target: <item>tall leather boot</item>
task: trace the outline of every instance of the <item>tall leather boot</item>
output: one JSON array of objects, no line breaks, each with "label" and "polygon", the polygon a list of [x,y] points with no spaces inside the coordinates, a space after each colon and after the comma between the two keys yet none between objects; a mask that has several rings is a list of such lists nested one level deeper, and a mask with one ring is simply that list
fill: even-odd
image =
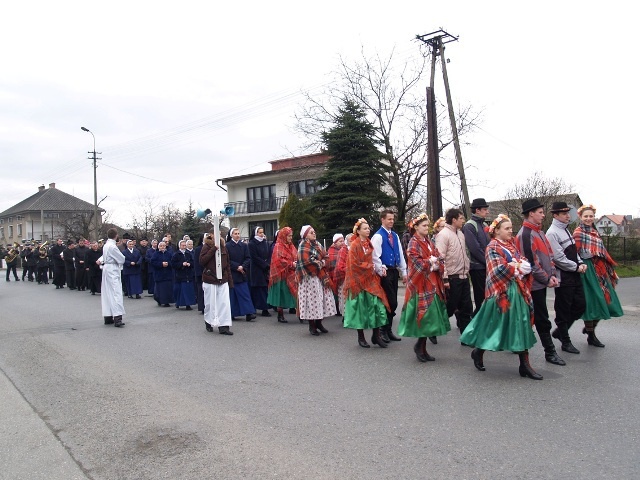
[{"label": "tall leather boot", "polygon": [[379,327],[373,329],[372,339],[371,339],[373,344],[377,345],[381,348],[387,348],[387,343],[382,339],[381,334],[381,330]]},{"label": "tall leather boot", "polygon": [[585,321],[585,327],[582,333],[587,335],[587,342],[589,345],[601,348],[603,348],[606,346],[595,336],[595,331],[598,321]]},{"label": "tall leather boot", "polygon": [[561,347],[562,351],[569,353],[575,354],[579,354],[580,352],[572,343],[569,334],[569,327],[566,323],[562,322],[557,324],[557,328],[551,333],[552,337],[557,339],[561,341]]},{"label": "tall leather boot", "polygon": [[434,361],[435,359],[434,357],[430,356],[426,350],[426,343],[427,337],[419,337],[414,347],[414,352],[416,355],[417,359],[421,362]]},{"label": "tall leather boot", "polygon": [[328,333],[328,331],[322,324],[322,319],[318,319],[315,323],[316,323],[316,328],[322,333]]},{"label": "tall leather boot", "polygon": [[285,319],[283,309],[282,307],[278,307],[277,312],[278,312],[277,321],[280,323],[287,323],[289,322]]},{"label": "tall leather boot", "polygon": [[358,339],[358,343],[360,347],[366,348],[370,348],[370,346],[367,342],[365,338],[364,331],[363,329],[357,329]]},{"label": "tall leather boot", "polygon": [[319,334],[318,330],[316,328],[316,321],[314,320],[309,320],[309,332],[314,336],[318,336]]},{"label": "tall leather boot", "polygon": [[386,326],[379,327],[379,337],[382,341],[386,343],[390,343],[391,340],[388,336],[388,325],[384,325]]},{"label": "tall leather boot", "polygon": [[476,368],[481,371],[485,371],[486,370],[483,364],[483,357],[485,350],[477,348],[475,348],[471,353],[471,357],[473,360],[475,368]]},{"label": "tall leather boot", "polygon": [[391,320],[386,326],[386,333],[389,340],[394,341],[401,341],[401,338],[397,337],[393,332],[392,330],[393,320]]},{"label": "tall leather boot", "polygon": [[562,358],[558,356],[550,333],[542,333],[538,332],[539,337],[542,344],[544,348],[545,354],[545,358],[547,362],[557,365],[562,366],[566,365],[566,362]]},{"label": "tall leather boot", "polygon": [[543,376],[535,372],[531,366],[529,362],[529,355],[527,350],[523,352],[518,352],[519,357],[520,361],[519,372],[521,377],[527,377],[536,380],[542,380]]},{"label": "tall leather boot", "polygon": [[120,315],[118,316],[114,316],[113,319],[115,328],[116,327],[122,327],[126,325],[124,324],[126,323],[122,322],[122,316]]}]

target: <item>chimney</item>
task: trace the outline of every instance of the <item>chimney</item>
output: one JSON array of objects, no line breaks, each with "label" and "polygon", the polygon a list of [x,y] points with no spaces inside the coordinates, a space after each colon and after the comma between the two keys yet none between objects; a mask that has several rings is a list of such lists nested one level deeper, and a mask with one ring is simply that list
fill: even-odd
[{"label": "chimney", "polygon": [[50,189],[54,189],[55,187],[55,183],[50,183],[49,186]]},{"label": "chimney", "polygon": [[38,191],[40,192],[45,190],[45,186],[43,185],[42,185],[38,187]]}]

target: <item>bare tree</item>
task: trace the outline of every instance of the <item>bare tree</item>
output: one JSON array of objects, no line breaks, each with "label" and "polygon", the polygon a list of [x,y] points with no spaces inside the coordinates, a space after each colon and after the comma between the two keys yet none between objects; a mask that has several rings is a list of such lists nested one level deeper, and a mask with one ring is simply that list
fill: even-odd
[{"label": "bare tree", "polygon": [[[317,95],[305,91],[306,102],[296,114],[296,129],[308,139],[307,147],[317,149],[321,144],[322,133],[335,123],[338,113],[338,108],[346,100],[351,100],[363,107],[369,120],[376,128],[376,138],[390,167],[388,182],[393,195],[396,200],[399,218],[403,220],[416,203],[414,195],[427,173],[427,141],[428,137],[425,88],[428,81],[425,57],[398,61],[393,50],[387,58],[378,54],[368,57],[363,48],[359,60],[352,63],[340,57],[338,70],[333,74],[334,79],[324,91]],[[480,114],[469,107],[463,107],[458,113],[458,138],[474,130],[480,119]],[[443,150],[452,143],[453,139],[447,122],[442,121],[438,133],[439,151]]]},{"label": "bare tree", "polygon": [[513,223],[514,233],[521,226],[523,217],[522,212],[522,202],[527,199],[534,198],[538,199],[543,206],[547,215],[543,223],[543,229],[545,229],[551,224],[552,216],[549,211],[553,202],[560,201],[565,201],[571,206],[577,207],[580,205],[572,205],[577,196],[571,195],[573,189],[573,185],[566,183],[562,178],[552,177],[554,178],[546,177],[540,172],[536,172],[531,175],[523,182],[515,185],[507,191],[505,199],[491,205],[492,214],[505,213],[509,216]]}]

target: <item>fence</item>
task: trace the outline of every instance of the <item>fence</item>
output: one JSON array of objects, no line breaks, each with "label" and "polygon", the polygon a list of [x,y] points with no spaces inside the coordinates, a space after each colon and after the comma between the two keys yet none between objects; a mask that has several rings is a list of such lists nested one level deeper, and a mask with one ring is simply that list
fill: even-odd
[{"label": "fence", "polygon": [[627,265],[637,264],[640,260],[640,237],[609,236],[604,236],[603,239],[605,245],[612,258],[619,263]]}]

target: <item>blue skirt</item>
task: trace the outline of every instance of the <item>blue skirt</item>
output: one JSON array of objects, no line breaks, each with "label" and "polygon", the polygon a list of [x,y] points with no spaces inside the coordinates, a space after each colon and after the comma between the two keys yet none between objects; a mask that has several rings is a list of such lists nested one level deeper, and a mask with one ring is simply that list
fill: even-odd
[{"label": "blue skirt", "polygon": [[232,317],[243,316],[250,314],[254,314],[256,311],[252,301],[249,289],[249,284],[245,282],[240,283],[234,283],[234,287],[229,289],[231,310]]},{"label": "blue skirt", "polygon": [[189,281],[186,282],[176,282],[174,285],[174,295],[176,307],[183,306],[189,306],[197,304],[193,282]]},{"label": "blue skirt", "polygon": [[170,280],[155,282],[154,287],[154,299],[160,304],[170,304],[174,302],[173,285],[172,280]]},{"label": "blue skirt", "polygon": [[130,275],[123,275],[125,283],[127,294],[130,296],[142,294],[143,292],[141,274],[134,274]]}]

